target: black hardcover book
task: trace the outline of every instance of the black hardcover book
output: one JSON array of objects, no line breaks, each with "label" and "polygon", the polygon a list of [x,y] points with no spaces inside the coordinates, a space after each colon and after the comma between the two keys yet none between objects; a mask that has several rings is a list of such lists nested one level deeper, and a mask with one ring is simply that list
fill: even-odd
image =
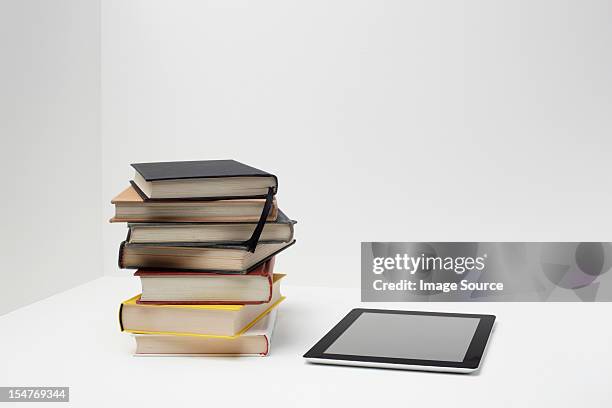
[{"label": "black hardcover book", "polygon": [[278,187],[278,181],[276,176],[234,160],[206,160],[204,161],[183,161],[171,162],[137,163],[131,165],[136,171],[133,182],[137,186],[140,193],[147,199],[221,199],[244,198],[265,198],[271,190],[274,195]]}]

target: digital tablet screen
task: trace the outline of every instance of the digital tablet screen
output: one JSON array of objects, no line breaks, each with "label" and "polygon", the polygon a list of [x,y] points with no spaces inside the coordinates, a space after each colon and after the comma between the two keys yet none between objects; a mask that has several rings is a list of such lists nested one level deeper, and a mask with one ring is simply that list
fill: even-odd
[{"label": "digital tablet screen", "polygon": [[480,322],[480,318],[466,317],[401,314],[386,314],[363,312],[324,352],[328,354],[332,354],[379,357],[419,360],[433,360],[455,362],[462,362],[464,358]]}]

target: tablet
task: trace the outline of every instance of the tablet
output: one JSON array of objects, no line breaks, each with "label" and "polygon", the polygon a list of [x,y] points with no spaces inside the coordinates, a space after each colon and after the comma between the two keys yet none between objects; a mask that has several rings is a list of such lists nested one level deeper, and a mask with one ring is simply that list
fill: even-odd
[{"label": "tablet", "polygon": [[303,356],[310,362],[326,364],[377,367],[401,369],[468,373],[478,370],[496,317],[491,315],[444,313],[371,309],[353,309],[328,333]]}]

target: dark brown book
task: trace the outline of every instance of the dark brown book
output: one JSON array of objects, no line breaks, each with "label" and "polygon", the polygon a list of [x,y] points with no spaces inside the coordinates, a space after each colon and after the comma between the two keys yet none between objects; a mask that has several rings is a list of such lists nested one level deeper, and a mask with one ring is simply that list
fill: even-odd
[{"label": "dark brown book", "polygon": [[219,272],[245,274],[254,269],[272,257],[295,243],[295,239],[288,243],[259,243],[252,253],[247,244],[198,244],[192,243],[178,244],[135,244],[123,242],[120,247],[119,256],[119,268],[125,268],[155,270],[172,270],[212,272]]}]

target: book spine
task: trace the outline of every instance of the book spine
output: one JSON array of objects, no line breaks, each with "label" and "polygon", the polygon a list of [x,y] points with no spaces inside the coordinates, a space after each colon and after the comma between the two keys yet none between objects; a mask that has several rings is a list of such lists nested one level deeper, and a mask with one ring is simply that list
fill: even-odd
[{"label": "book spine", "polygon": [[267,300],[266,303],[271,301],[273,293],[273,274],[269,274],[268,277],[269,291],[269,295]]},{"label": "book spine", "polygon": [[126,241],[123,241],[120,245],[118,257],[118,265],[120,269],[124,269],[125,267],[123,260],[124,262],[124,252]]},{"label": "book spine", "polygon": [[273,283],[274,285],[273,273],[275,262],[275,258],[274,256],[265,262],[264,266],[264,270],[266,271],[268,279],[269,291],[268,300],[267,298],[266,303],[271,301],[273,293]]},{"label": "book spine", "polygon": [[272,174],[270,175],[273,177],[275,184],[273,188],[273,192],[275,196],[278,192],[278,179],[276,175]]},{"label": "book spine", "polygon": [[262,355],[260,356],[266,356],[269,354],[270,350],[270,340],[268,335],[264,335],[264,336],[266,343],[266,348],[264,352],[260,354]]},{"label": "book spine", "polygon": [[294,223],[290,223],[289,226],[290,230],[290,234],[286,242],[291,242],[293,240],[294,236]]},{"label": "book spine", "polygon": [[120,329],[123,333],[124,329],[122,316],[123,308],[123,303],[121,303],[119,310],[119,316],[118,314],[119,320]]}]

